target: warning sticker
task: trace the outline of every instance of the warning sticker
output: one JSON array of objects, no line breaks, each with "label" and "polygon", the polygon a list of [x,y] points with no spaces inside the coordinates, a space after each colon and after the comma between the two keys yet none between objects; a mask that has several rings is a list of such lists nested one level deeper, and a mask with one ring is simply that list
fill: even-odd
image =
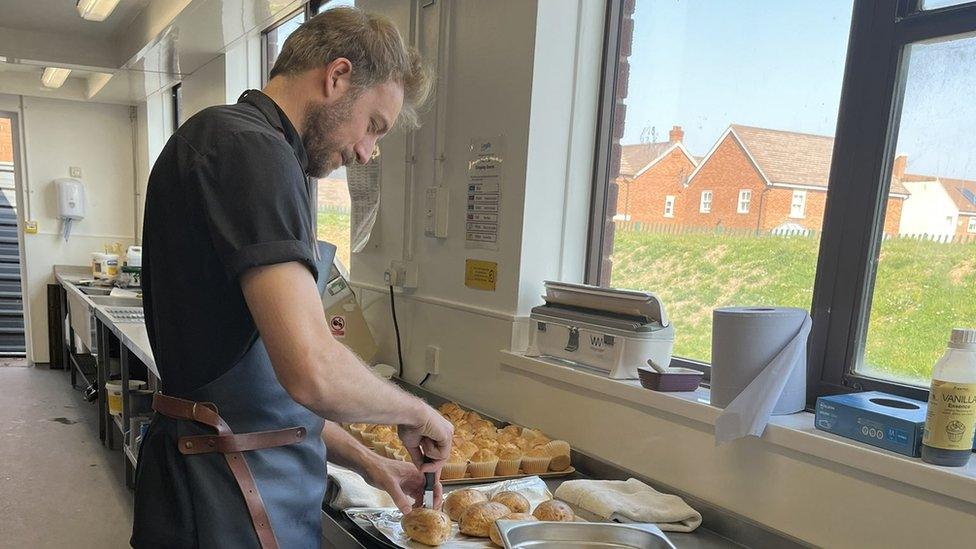
[{"label": "warning sticker", "polygon": [[465,285],[470,288],[489,291],[495,291],[497,279],[497,262],[467,259],[465,263]]},{"label": "warning sticker", "polygon": [[339,315],[336,315],[330,318],[330,329],[333,336],[337,338],[342,338],[345,334],[345,320],[343,316]]}]

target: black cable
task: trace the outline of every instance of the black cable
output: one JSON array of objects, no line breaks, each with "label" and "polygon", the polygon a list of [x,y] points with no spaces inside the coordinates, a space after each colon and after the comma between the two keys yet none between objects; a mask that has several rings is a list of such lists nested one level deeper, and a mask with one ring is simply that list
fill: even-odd
[{"label": "black cable", "polygon": [[423,386],[425,382],[429,379],[432,374],[428,372],[424,377],[419,383],[420,386]]},{"label": "black cable", "polygon": [[398,377],[403,380],[404,366],[401,348],[401,341],[395,307],[394,296],[394,288],[391,284],[389,287],[392,318],[395,330],[397,350],[399,365],[399,372]]}]

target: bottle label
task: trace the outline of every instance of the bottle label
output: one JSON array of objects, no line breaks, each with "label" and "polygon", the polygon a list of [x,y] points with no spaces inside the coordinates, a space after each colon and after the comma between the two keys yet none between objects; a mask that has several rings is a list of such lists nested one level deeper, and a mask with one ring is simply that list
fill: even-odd
[{"label": "bottle label", "polygon": [[971,450],[976,429],[976,383],[956,383],[933,380],[931,386],[926,419],[922,443],[930,447],[949,450]]}]

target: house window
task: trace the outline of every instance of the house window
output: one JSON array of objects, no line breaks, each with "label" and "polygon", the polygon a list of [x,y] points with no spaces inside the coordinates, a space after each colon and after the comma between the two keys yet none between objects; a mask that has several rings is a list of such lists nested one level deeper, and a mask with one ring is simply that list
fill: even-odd
[{"label": "house window", "polygon": [[[819,248],[816,234],[767,239],[772,230],[789,220],[789,211],[758,200],[752,204],[753,178],[765,176],[779,183],[809,184],[813,175],[826,192],[830,161],[830,137],[836,125],[853,1],[825,3],[814,0],[774,2],[762,10],[739,11],[730,6],[715,8],[680,0],[609,0],[603,93],[598,151],[607,151],[596,158],[587,283],[647,290],[660,295],[675,326],[674,364],[706,370],[711,359],[712,308],[770,300],[785,306],[810,308]],[[654,157],[679,141],[694,160],[687,170],[659,183],[664,188],[688,188],[681,212],[665,203],[665,215],[673,210],[673,223],[689,230],[653,232],[657,227],[608,226],[607,211],[622,211],[626,193],[615,188],[618,174],[610,172],[622,159],[611,158],[611,151],[619,149],[624,157],[631,146]],[[757,297],[754,285],[741,282],[755,276],[757,261],[775,264],[790,256],[790,272],[779,271],[766,287],[776,287],[775,293]],[[816,111],[816,123],[781,112],[780,118],[770,116],[766,93],[773,93],[793,108]],[[818,58],[786,59],[781,51],[804,51],[811,46],[807,22],[813,18],[824,23],[816,37]],[[690,71],[674,59],[690,59],[689,52],[696,59],[723,59],[704,71]],[[729,87],[725,83],[732,81],[763,81],[763,87]],[[740,33],[743,27],[774,29],[774,35]],[[794,160],[792,151],[796,142],[813,147]],[[758,175],[748,157],[760,162],[779,162],[782,169],[763,164]],[[623,42],[614,29],[632,29],[633,42]],[[670,101],[675,94],[698,97],[701,101]],[[787,50],[769,51],[770,39],[781,43]],[[629,67],[628,78],[616,79],[618,67]],[[692,120],[695,128],[677,132],[675,127]],[[811,78],[818,83],[815,94],[809,95]],[[738,211],[755,216],[747,224]],[[690,209],[697,195],[699,216]],[[616,209],[606,203],[619,196]],[[765,128],[753,127],[761,119]]]},{"label": "house window", "polygon": [[[926,401],[928,378],[954,324],[967,325],[976,315],[975,279],[960,265],[973,256],[948,234],[932,235],[953,205],[931,205],[913,212],[903,171],[935,180],[950,178],[964,186],[976,179],[971,136],[976,106],[964,93],[976,79],[976,4],[939,0],[829,3],[807,0],[771,4],[762,12],[725,8],[703,9],[698,3],[675,0],[608,0],[595,176],[586,281],[592,284],[646,289],[660,295],[676,328],[674,364],[708,370],[712,308],[726,305],[772,303],[816,310],[808,353],[808,403],[821,394],[877,389]],[[664,142],[662,129],[696,119],[695,130],[686,132],[681,143],[698,161],[686,187],[732,197],[742,187],[722,187],[723,182],[742,181],[758,172],[775,187],[790,189],[788,209],[782,200],[756,201],[758,223],[743,234],[698,220],[707,230],[654,235],[610,226],[605,212],[613,212],[618,145]],[[753,274],[755,263],[768,255],[771,262],[790,257],[762,285],[765,293],[757,297],[751,284],[731,284]],[[810,115],[804,119],[770,116],[766,91]],[[775,228],[795,222],[795,217],[806,217],[802,226],[816,228],[807,235],[767,238]],[[674,58],[722,59],[692,76]],[[722,84],[734,78],[763,80],[762,94],[754,87],[731,88]],[[823,192],[825,207],[806,209],[806,191]],[[928,238],[897,238],[905,225],[933,227],[919,232]],[[750,174],[736,162],[721,163],[722,157],[749,158]],[[782,57],[782,51],[814,51],[810,58]],[[772,32],[743,36],[738,30],[747,25]],[[668,96],[691,93],[698,101],[674,102]],[[711,200],[701,193],[700,211],[709,211]],[[970,215],[966,228],[976,233],[976,218]],[[905,318],[908,295],[911,302],[911,319]],[[817,21],[816,41],[807,31]],[[896,166],[893,160],[903,154],[908,161]],[[727,288],[715,298],[714,287]],[[953,8],[927,9],[952,3]],[[815,90],[802,83],[817,81]]]},{"label": "house window", "polygon": [[976,233],[976,216],[970,216],[969,219],[968,223],[967,232],[972,233]]},{"label": "house window", "polygon": [[806,190],[793,190],[790,213],[790,218],[805,218],[805,212]]},{"label": "house window", "polygon": [[749,211],[751,199],[751,190],[744,189],[739,191],[737,213],[742,214],[747,214]]},{"label": "house window", "polygon": [[665,197],[664,217],[673,218],[674,214],[675,196],[669,195]]},{"label": "house window", "polygon": [[708,191],[702,191],[700,201],[700,213],[710,213],[712,205],[712,198],[713,194],[710,190]]}]

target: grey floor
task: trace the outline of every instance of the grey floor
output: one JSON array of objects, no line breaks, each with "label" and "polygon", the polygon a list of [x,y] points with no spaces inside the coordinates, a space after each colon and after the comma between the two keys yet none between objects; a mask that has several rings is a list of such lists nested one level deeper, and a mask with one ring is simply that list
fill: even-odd
[{"label": "grey floor", "polygon": [[28,367],[0,360],[0,534],[0,547],[35,548],[103,548],[126,547],[132,521],[132,492],[124,487],[121,452],[104,449],[98,438],[97,420],[94,405],[84,402],[80,391],[72,390],[67,372]]}]

